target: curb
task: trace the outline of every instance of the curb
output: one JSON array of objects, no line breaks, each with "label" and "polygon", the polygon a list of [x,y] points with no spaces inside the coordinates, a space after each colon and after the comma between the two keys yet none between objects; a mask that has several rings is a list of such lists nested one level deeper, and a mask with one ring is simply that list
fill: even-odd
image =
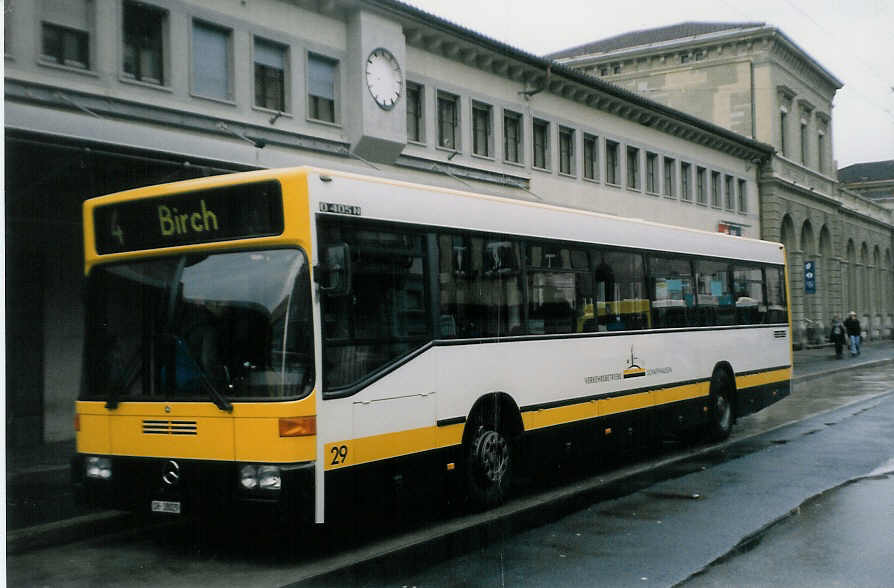
[{"label": "curb", "polygon": [[7,554],[16,554],[31,550],[73,542],[91,536],[121,531],[133,525],[134,517],[131,513],[120,511],[104,511],[98,513],[85,515],[11,531],[6,534],[6,548]]}]

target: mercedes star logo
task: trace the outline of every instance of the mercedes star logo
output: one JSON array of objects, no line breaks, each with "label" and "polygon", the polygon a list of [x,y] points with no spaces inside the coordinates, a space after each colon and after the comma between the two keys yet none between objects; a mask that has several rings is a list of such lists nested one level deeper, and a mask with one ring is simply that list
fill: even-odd
[{"label": "mercedes star logo", "polygon": [[168,460],[165,464],[162,470],[162,481],[168,486],[177,486],[180,480],[180,466],[175,460]]}]

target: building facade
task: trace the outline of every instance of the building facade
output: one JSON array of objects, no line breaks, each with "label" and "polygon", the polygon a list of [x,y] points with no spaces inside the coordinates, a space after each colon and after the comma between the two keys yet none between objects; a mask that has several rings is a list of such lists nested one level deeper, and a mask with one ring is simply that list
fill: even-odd
[{"label": "building facade", "polygon": [[796,345],[823,343],[832,317],[855,310],[860,317],[866,338],[891,338],[894,321],[894,266],[891,259],[894,231],[894,214],[882,203],[841,187],[838,181],[832,143],[833,98],[843,84],[778,29],[763,23],[687,23],[623,34],[552,54],[552,59],[775,147],[776,153],[763,167],[759,177],[761,237],[785,243],[790,267],[793,319]]},{"label": "building facade", "polygon": [[556,204],[715,231],[719,226],[752,237],[759,236],[758,170],[771,157],[772,147],[574,70],[495,41],[394,0],[36,0],[5,3],[5,85],[7,328],[7,440],[10,447],[72,438],[73,403],[81,380],[83,336],[81,203],[87,198],[136,186],[240,170],[300,165],[312,165]]}]

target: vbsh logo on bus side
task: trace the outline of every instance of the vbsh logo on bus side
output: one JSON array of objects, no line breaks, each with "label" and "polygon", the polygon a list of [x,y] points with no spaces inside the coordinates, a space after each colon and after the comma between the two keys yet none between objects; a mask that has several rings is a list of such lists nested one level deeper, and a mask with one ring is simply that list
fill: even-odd
[{"label": "vbsh logo on bus side", "polygon": [[159,205],[157,209],[161,235],[166,236],[182,236],[196,233],[220,230],[216,214],[206,206],[205,201],[200,200],[200,210],[194,210],[190,212],[181,212],[175,207],[169,207],[165,205]]}]

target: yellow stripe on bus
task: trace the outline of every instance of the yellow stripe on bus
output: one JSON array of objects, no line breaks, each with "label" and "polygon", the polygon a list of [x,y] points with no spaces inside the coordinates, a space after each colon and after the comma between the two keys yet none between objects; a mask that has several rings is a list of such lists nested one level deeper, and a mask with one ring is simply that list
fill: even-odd
[{"label": "yellow stripe on bus", "polygon": [[[378,461],[461,444],[464,427],[463,422],[445,427],[433,426],[342,441],[327,444],[324,449],[325,470],[331,470]],[[522,412],[523,430],[528,431],[648,408],[701,398],[707,398],[710,392],[710,380],[609,398],[592,399],[569,405]],[[738,376],[736,380],[738,390],[785,381],[791,379],[791,367],[761,373]]]},{"label": "yellow stripe on bus", "polygon": [[781,369],[745,375],[736,376],[736,386],[738,390],[791,380],[792,376],[792,370],[790,367]]},{"label": "yellow stripe on bus", "polygon": [[323,458],[325,470],[333,470],[345,467],[363,464],[461,444],[464,427],[464,422],[447,426],[432,426],[330,443],[325,445]]}]

